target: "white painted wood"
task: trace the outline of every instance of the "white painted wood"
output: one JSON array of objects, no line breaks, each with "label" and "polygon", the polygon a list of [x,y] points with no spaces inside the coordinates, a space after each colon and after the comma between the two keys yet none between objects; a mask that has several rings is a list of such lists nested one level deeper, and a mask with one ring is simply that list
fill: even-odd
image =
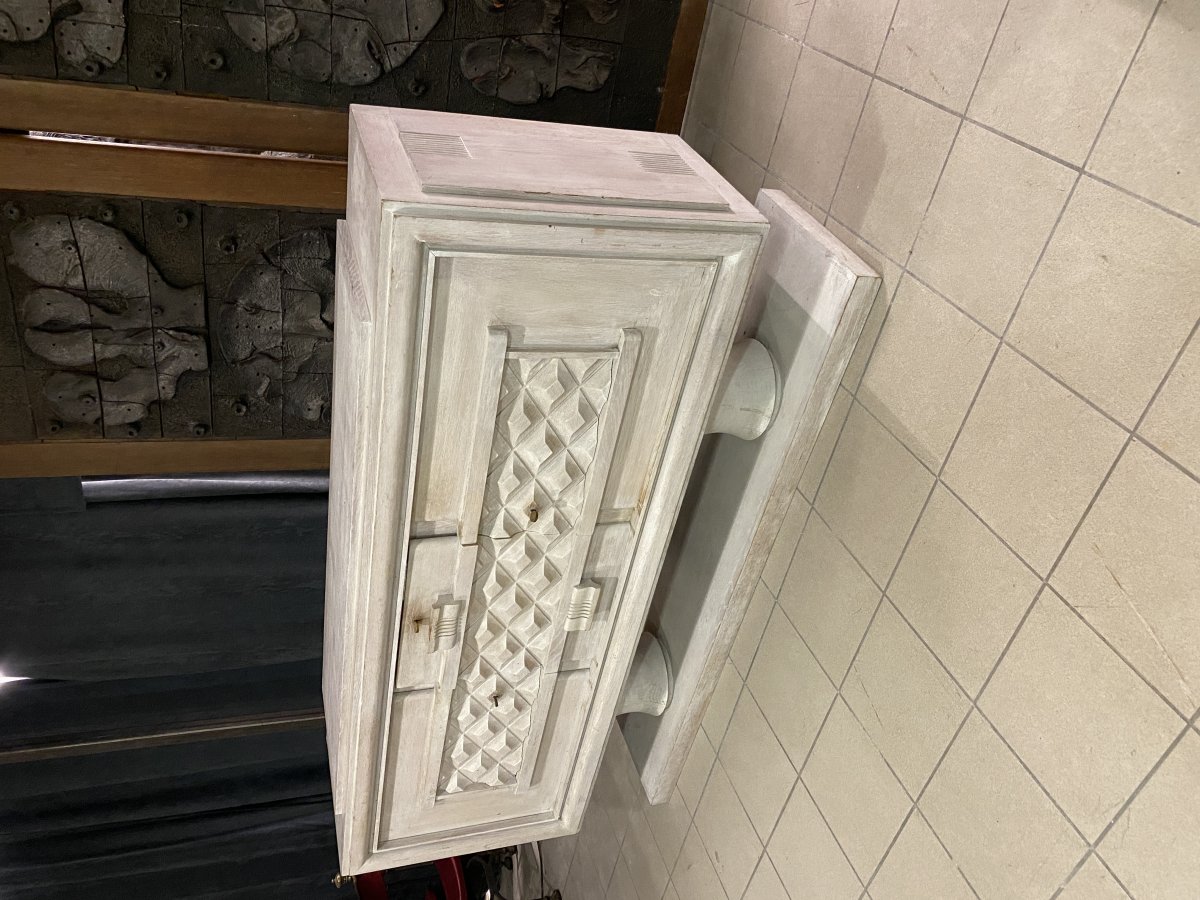
[{"label": "white painted wood", "polygon": [[669,799],[791,498],[857,341],[880,282],[879,276],[781,191],[760,191],[757,204],[771,224],[742,322],[741,334],[752,334],[770,351],[779,375],[779,399],[774,421],[759,440],[747,441],[728,435],[716,435],[705,441],[648,619],[676,665],[674,698],[660,718],[631,714],[621,727],[651,803],[664,803]]},{"label": "white painted wood", "polygon": [[669,705],[672,693],[673,677],[663,644],[653,633],[646,631],[641,635],[629,674],[616,710],[618,716],[635,713],[651,716],[660,716]]},{"label": "white painted wood", "polygon": [[[338,303],[324,689],[341,869],[349,874],[567,834],[578,829],[744,300],[766,221],[677,137],[399,110],[352,107],[347,222],[339,231]],[[567,630],[572,597],[583,597],[587,629]]]},{"label": "white painted wood", "polygon": [[775,414],[778,398],[778,377],[770,353],[763,344],[751,338],[736,342],[732,348],[721,378],[715,403],[710,413],[706,432],[712,434],[729,434],[744,440],[754,440],[765,432]]}]

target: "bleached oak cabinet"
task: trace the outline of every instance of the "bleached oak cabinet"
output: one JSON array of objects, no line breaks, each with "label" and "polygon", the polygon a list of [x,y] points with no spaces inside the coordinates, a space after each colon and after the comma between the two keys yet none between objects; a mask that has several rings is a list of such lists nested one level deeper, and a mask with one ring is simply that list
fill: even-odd
[{"label": "bleached oak cabinet", "polygon": [[352,106],[347,218],[339,233],[324,690],[341,871],[348,874],[573,833],[580,823],[741,309],[766,224],[764,218],[681,140],[672,136]]}]

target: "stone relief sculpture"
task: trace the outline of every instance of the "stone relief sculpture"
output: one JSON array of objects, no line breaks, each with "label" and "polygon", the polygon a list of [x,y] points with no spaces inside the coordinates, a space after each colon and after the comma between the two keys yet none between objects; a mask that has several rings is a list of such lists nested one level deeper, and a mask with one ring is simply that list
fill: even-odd
[{"label": "stone relief sculpture", "polygon": [[118,0],[0,0],[0,41],[15,43],[31,42],[43,37],[53,26],[55,45],[60,59],[86,76],[96,77],[105,69],[117,64],[124,53],[126,25],[123,3]]},{"label": "stone relief sculpture", "polygon": [[248,49],[267,54],[273,66],[307,80],[353,86],[368,84],[405,63],[446,11],[442,0],[225,0],[224,17],[233,33]]},{"label": "stone relief sculpture", "polygon": [[[288,414],[305,422],[328,426],[330,411],[330,375],[332,368],[333,289],[334,285],[332,232],[314,227],[292,234],[266,250],[260,257],[244,265],[233,278],[226,298],[220,305],[213,331],[215,348],[232,373],[236,395],[243,398],[247,414],[282,391]],[[287,391],[288,384],[299,389]]]},{"label": "stone relief sculpture", "polygon": [[334,235],[332,215],[119,198],[107,201],[68,195],[11,194],[0,198],[0,387],[0,440],[43,438],[247,437],[322,436],[329,431],[332,360]]},{"label": "stone relief sculpture", "polygon": [[[49,406],[63,424],[125,426],[127,435],[135,437],[153,402],[174,397],[178,380],[184,372],[208,369],[208,354],[204,338],[203,291],[200,286],[179,290],[166,285],[155,268],[120,230],[84,217],[41,215],[16,227],[10,235],[12,250],[9,261],[39,286],[19,300],[25,345],[38,358],[56,369],[46,380],[44,390]],[[159,280],[161,287],[151,303],[150,278]]]},{"label": "stone relief sculpture", "polygon": [[[596,93],[607,83],[617,62],[627,0],[187,0],[0,0],[0,73],[132,84],[141,87],[330,105],[364,102],[490,112],[468,96],[475,93],[517,105],[529,105],[554,96],[563,88]],[[465,97],[453,85],[463,85]]]},{"label": "stone relief sculpture", "polygon": [[[481,94],[498,97],[516,105],[528,105],[552,96],[561,88],[570,87],[585,91],[597,91],[608,80],[616,60],[614,53],[591,42],[559,36],[565,0],[532,0],[523,7],[526,20],[520,30],[530,32],[521,36],[485,38],[470,43],[462,51],[459,62],[462,73]],[[615,17],[619,8],[617,0],[588,0],[583,5],[593,22],[604,23]],[[481,11],[505,9],[505,0],[471,0]]]}]

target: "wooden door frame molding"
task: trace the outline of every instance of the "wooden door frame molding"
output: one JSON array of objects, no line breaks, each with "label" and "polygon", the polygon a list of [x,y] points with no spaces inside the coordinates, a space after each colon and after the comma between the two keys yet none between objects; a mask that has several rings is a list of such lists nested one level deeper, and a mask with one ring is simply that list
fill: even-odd
[{"label": "wooden door frame molding", "polygon": [[681,132],[695,67],[700,50],[707,10],[707,0],[682,0],[668,61],[668,66],[656,126],[657,131],[677,134]]},{"label": "wooden door frame molding", "polygon": [[185,200],[231,204],[341,211],[346,203],[346,161],[253,155],[214,151],[0,134],[0,190],[74,193]]},{"label": "wooden door frame molding", "polygon": [[202,97],[63,81],[35,80],[0,76],[0,130],[48,132],[109,137],[126,140],[262,151],[282,151],[345,158],[349,118],[345,110],[226,98]]},{"label": "wooden door frame molding", "polygon": [[228,472],[321,470],[329,468],[329,439],[203,440],[165,440],[132,441],[108,440],[0,443],[0,478],[58,477]]}]

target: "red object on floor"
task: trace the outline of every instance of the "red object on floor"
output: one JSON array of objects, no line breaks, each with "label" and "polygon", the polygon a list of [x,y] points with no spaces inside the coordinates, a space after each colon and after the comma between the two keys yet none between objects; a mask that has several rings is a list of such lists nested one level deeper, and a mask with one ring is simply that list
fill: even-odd
[{"label": "red object on floor", "polygon": [[[434,862],[442,887],[445,900],[467,900],[465,881],[460,861],[457,857],[443,858]],[[355,876],[355,886],[359,900],[388,900],[387,888],[382,872],[372,872]],[[429,890],[425,900],[439,900],[433,892]]]},{"label": "red object on floor", "polygon": [[372,872],[358,875],[355,879],[355,885],[359,900],[387,900],[387,890],[382,872]]},{"label": "red object on floor", "polygon": [[436,860],[435,865],[439,874],[446,900],[467,900],[465,881],[461,864],[457,856],[443,859]]}]

